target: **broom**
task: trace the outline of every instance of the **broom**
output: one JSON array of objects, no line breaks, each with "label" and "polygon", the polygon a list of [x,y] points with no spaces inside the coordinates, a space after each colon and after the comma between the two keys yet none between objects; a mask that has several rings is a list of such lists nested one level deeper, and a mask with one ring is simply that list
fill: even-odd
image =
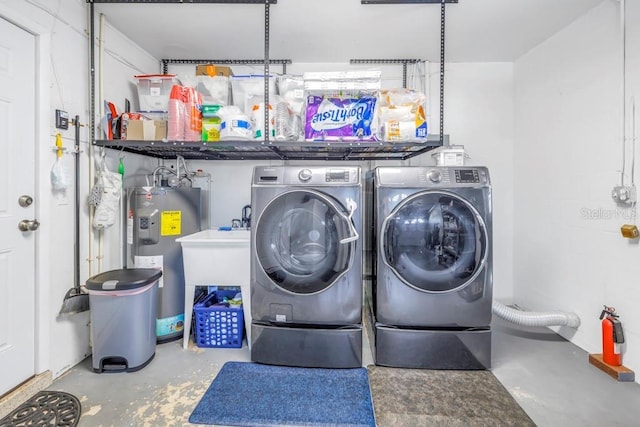
[{"label": "broom", "polygon": [[74,241],[74,287],[69,290],[65,295],[59,315],[68,315],[90,310],[89,301],[89,295],[82,292],[80,285],[79,257],[79,206],[80,202],[79,197],[79,174],[80,161],[79,157],[80,153],[80,131],[79,116],[76,115],[74,123],[75,129],[75,218]]}]

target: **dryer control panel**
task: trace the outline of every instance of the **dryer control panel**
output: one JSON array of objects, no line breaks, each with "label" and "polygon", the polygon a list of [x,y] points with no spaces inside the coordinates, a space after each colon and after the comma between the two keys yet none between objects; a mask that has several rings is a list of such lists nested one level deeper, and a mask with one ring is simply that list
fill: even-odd
[{"label": "dryer control panel", "polygon": [[448,167],[438,166],[428,167],[418,166],[416,167],[377,167],[375,170],[375,181],[377,186],[411,187],[415,186],[433,188],[490,187],[489,173],[487,168],[479,166],[464,167]]}]

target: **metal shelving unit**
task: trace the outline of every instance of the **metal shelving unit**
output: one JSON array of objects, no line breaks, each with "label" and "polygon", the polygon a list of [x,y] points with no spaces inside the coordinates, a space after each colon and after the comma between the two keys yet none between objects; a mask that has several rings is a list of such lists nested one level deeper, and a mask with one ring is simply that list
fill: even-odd
[{"label": "metal shelving unit", "polygon": [[174,159],[178,155],[190,160],[394,160],[403,160],[424,153],[441,145],[439,136],[430,136],[427,141],[411,142],[372,142],[366,141],[338,142],[308,142],[304,141],[292,142],[238,141],[205,142],[197,141],[141,141],[119,140],[99,140],[94,143],[99,146],[164,159]]},{"label": "metal shelving unit", "polygon": [[[441,4],[441,62],[440,85],[440,135],[428,135],[426,140],[403,142],[358,141],[352,142],[311,142],[307,141],[281,142],[269,140],[269,121],[268,112],[265,108],[265,134],[268,138],[263,141],[223,141],[214,143],[195,141],[142,141],[120,140],[95,140],[95,68],[91,66],[91,138],[95,146],[124,151],[164,159],[174,159],[178,156],[196,160],[400,160],[404,160],[448,144],[448,136],[444,134],[443,124],[444,108],[444,43],[445,3],[457,3],[457,0],[361,0],[362,4],[394,4],[410,3]],[[91,40],[95,40],[93,3],[226,3],[263,4],[265,9],[264,59],[249,62],[264,64],[264,75],[270,75],[270,64],[282,64],[284,72],[291,60],[273,60],[269,58],[269,29],[270,5],[276,5],[278,0],[86,0],[90,5],[90,14],[91,18],[90,33]],[[187,59],[162,59],[163,69],[166,73],[167,63],[203,63],[209,60]],[[351,63],[369,62],[402,63],[405,76],[407,63],[412,63],[419,60],[356,60]],[[265,78],[265,102],[268,102],[269,82]],[[91,43],[91,64],[94,64],[94,44]],[[223,60],[219,63],[230,63],[236,60]],[[406,77],[402,80],[406,86]]]}]

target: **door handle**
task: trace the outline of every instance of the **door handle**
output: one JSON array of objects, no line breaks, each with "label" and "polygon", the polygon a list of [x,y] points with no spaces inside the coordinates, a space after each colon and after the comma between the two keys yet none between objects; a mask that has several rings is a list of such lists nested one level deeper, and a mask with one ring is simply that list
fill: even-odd
[{"label": "door handle", "polygon": [[347,219],[347,224],[350,230],[351,236],[341,239],[339,243],[343,244],[355,241],[359,239],[359,235],[353,223],[352,217],[354,213],[357,208],[357,204],[353,199],[348,199],[347,201],[349,212]]},{"label": "door handle", "polygon": [[40,224],[36,219],[32,220],[23,220],[19,222],[18,227],[20,231],[33,231],[37,230]]},{"label": "door handle", "polygon": [[33,202],[33,198],[31,196],[25,195],[23,195],[19,197],[18,202],[21,207],[26,207],[30,206]]}]

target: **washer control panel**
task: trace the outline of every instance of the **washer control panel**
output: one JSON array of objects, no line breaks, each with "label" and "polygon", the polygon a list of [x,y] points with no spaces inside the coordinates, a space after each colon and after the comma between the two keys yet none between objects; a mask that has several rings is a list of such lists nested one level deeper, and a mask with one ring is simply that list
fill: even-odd
[{"label": "washer control panel", "polygon": [[331,169],[327,169],[325,175],[325,181],[334,183],[337,182],[349,182],[349,169],[341,169],[333,168]]},{"label": "washer control panel", "polygon": [[[346,183],[350,182],[349,169],[333,169],[328,169],[324,172],[324,176],[325,182],[330,183]],[[314,174],[312,170],[306,168],[299,171],[298,176],[299,181],[305,183],[310,182]]]},{"label": "washer control panel", "polygon": [[361,168],[357,166],[332,167],[312,166],[257,166],[254,168],[253,181],[253,185],[268,186],[296,185],[309,186],[361,186]]},{"label": "washer control panel", "polygon": [[477,169],[454,169],[455,177],[455,182],[463,184],[472,183],[480,183],[480,178],[479,173]]}]

